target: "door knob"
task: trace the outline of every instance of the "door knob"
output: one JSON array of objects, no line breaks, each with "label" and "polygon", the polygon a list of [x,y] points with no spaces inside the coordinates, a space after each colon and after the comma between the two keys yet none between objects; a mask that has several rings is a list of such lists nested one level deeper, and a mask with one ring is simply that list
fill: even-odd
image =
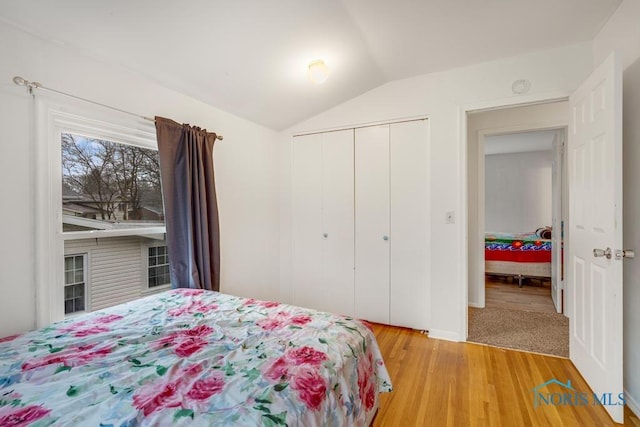
[{"label": "door knob", "polygon": [[612,252],[611,248],[606,248],[605,250],[601,249],[593,249],[593,256],[596,257],[606,257],[607,259],[611,259],[612,257]]},{"label": "door knob", "polygon": [[626,259],[634,259],[635,257],[635,251],[633,250],[616,250],[615,253],[615,258],[618,260],[625,258]]},{"label": "door knob", "polygon": [[383,239],[384,241],[388,241],[389,240],[389,236],[385,235],[384,234]]},{"label": "door knob", "polygon": [[323,237],[326,238],[328,237],[328,233],[323,233]]}]

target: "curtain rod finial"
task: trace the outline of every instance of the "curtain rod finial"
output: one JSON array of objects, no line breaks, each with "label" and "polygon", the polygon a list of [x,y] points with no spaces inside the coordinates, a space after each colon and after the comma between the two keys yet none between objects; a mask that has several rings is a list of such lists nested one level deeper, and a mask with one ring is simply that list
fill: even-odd
[{"label": "curtain rod finial", "polygon": [[21,86],[26,86],[28,83],[29,82],[25,79],[19,76],[14,76],[12,80],[13,80],[14,84]]},{"label": "curtain rod finial", "polygon": [[25,79],[20,76],[14,76],[12,80],[16,85],[26,87],[27,90],[29,94],[32,94],[34,88],[36,89],[42,87],[42,84],[41,84],[37,82],[31,82]]}]

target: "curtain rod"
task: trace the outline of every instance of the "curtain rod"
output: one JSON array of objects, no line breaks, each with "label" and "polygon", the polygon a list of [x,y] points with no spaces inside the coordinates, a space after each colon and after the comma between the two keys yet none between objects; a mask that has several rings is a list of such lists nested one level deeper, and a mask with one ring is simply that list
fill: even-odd
[{"label": "curtain rod", "polygon": [[[146,120],[155,123],[155,119],[134,113],[118,108],[104,104],[84,98],[60,91],[47,87],[38,82],[31,82],[19,76],[13,77],[13,82],[17,85],[26,87],[29,94],[33,94],[33,89],[42,89],[76,99],[126,114]],[[216,140],[223,140],[223,136],[216,134]]]}]

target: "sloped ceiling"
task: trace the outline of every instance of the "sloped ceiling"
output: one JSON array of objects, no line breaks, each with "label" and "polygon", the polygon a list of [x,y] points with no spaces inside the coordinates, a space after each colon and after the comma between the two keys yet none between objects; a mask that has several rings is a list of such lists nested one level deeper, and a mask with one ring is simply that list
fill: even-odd
[{"label": "sloped ceiling", "polygon": [[[136,0],[89,1],[85,0],[3,0],[0,9],[0,19],[26,31],[135,71],[165,86],[180,91],[209,104],[275,130],[286,128],[389,81],[538,50],[591,41],[622,0],[255,0]],[[318,58],[324,59],[332,73],[323,85],[313,85],[306,78],[307,63]]]}]

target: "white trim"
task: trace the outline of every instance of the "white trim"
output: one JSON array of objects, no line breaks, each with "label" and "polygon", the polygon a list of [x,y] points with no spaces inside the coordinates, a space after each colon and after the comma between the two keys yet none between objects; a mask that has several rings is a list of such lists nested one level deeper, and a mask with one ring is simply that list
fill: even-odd
[{"label": "white trim", "polygon": [[626,404],[629,408],[636,416],[636,417],[640,416],[640,403],[631,396],[631,395],[626,388],[624,391],[625,402]]},{"label": "white trim", "polygon": [[163,226],[161,227],[126,228],[103,230],[75,231],[63,233],[58,237],[64,241],[71,240],[114,237],[129,236],[143,236],[159,234],[164,235],[166,228]]},{"label": "white trim", "polygon": [[459,170],[460,184],[460,204],[459,223],[460,235],[458,258],[461,260],[462,268],[460,280],[461,287],[460,292],[460,304],[458,306],[458,318],[462,321],[458,334],[458,341],[466,341],[468,336],[468,285],[469,281],[468,276],[469,273],[468,262],[468,185],[467,136],[468,125],[467,122],[467,111],[463,108],[459,108],[458,123],[460,132],[459,143],[459,154],[460,162],[458,166]]},{"label": "white trim", "polygon": [[84,103],[37,94],[34,115],[36,133],[35,150],[35,159],[36,214],[35,223],[36,327],[42,327],[64,318],[64,277],[63,264],[65,239],[103,237],[111,237],[123,235],[164,233],[164,227],[158,228],[140,229],[135,232],[119,230],[110,231],[62,233],[61,134],[65,132],[148,148],[157,149],[157,145],[153,125],[145,121]]},{"label": "white trim", "polygon": [[454,331],[434,329],[429,329],[428,334],[429,339],[439,339],[448,341],[459,342],[466,341],[466,336],[462,336]]},{"label": "white trim", "polygon": [[[476,207],[477,211],[477,225],[485,224],[485,227],[478,227],[477,245],[475,254],[484,260],[483,254],[485,241],[485,236],[484,236],[486,224],[485,212],[486,188],[485,182],[486,178],[485,171],[486,164],[485,147],[485,137],[489,135],[485,129],[478,132],[477,147],[477,174],[476,178],[477,194],[477,203]],[[480,261],[478,264],[478,269],[476,273],[476,278],[478,285],[481,289],[478,295],[477,304],[483,309],[486,305],[485,287],[479,285],[485,282],[485,263]],[[469,137],[467,135],[467,147]]]},{"label": "white trim", "polygon": [[315,134],[341,131],[345,130],[379,126],[415,121],[427,120],[429,119],[429,115],[421,115],[417,116],[412,116],[404,118],[400,118],[370,122],[326,128],[298,132],[292,134],[292,137],[302,136]]}]

